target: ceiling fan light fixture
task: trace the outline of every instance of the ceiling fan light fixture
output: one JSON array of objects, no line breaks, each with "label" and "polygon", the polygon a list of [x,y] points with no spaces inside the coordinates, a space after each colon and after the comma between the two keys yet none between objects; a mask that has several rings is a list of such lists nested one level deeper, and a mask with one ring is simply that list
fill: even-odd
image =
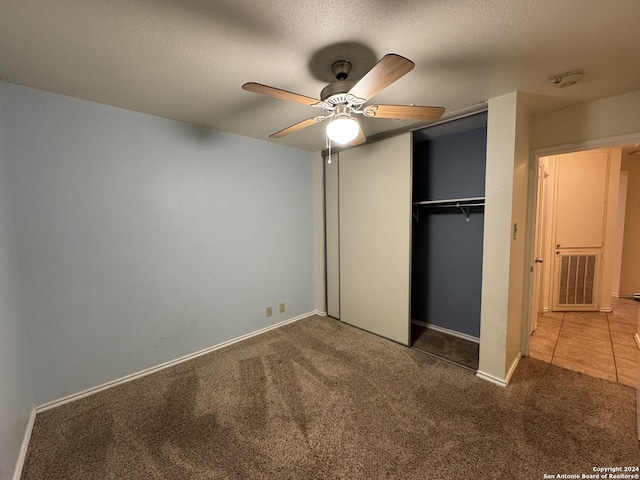
[{"label": "ceiling fan light fixture", "polygon": [[349,116],[339,116],[327,124],[326,133],[330,140],[339,144],[346,144],[352,141],[358,136],[360,129],[359,123],[356,119]]},{"label": "ceiling fan light fixture", "polygon": [[339,60],[333,63],[331,69],[337,80],[322,88],[320,100],[273,87],[253,82],[242,84],[244,90],[302,104],[324,110],[326,115],[315,116],[294,124],[269,136],[278,139],[321,121],[328,121],[326,136],[329,149],[332,141],[339,144],[359,145],[367,141],[358,121],[351,114],[363,114],[368,117],[407,120],[433,121],[441,117],[445,108],[410,105],[374,105],[364,106],[371,98],[412,70],[416,65],[410,60],[397,54],[389,53],[377,62],[369,71],[356,82],[347,80],[352,66],[349,61]]}]

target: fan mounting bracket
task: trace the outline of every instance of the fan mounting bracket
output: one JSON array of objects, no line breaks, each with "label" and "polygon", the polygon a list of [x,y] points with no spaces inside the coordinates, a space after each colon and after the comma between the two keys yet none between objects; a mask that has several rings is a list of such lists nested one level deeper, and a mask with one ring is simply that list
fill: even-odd
[{"label": "fan mounting bracket", "polygon": [[335,77],[339,81],[343,81],[347,79],[350,72],[352,68],[352,64],[348,61],[344,60],[338,60],[332,64],[331,69]]}]

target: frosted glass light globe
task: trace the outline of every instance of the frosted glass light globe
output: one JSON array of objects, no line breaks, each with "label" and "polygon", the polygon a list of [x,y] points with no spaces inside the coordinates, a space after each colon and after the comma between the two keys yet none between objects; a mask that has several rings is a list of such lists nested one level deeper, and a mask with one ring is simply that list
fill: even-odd
[{"label": "frosted glass light globe", "polygon": [[340,144],[345,144],[355,139],[358,135],[360,127],[356,119],[349,117],[339,117],[330,122],[327,126],[326,131],[328,137],[334,142]]}]

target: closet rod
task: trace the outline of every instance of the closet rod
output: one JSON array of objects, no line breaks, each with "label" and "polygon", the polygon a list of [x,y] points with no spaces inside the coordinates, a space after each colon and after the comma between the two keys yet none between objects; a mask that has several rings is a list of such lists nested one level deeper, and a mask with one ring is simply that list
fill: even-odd
[{"label": "closet rod", "polygon": [[[466,221],[469,222],[470,212],[470,208],[473,207],[484,206],[486,203],[466,203],[444,204],[432,204],[417,202],[413,205],[417,207],[436,208],[451,207],[459,209],[465,216]],[[413,216],[416,221],[419,221],[419,208],[416,208],[415,212]]]},{"label": "closet rod", "polygon": [[415,205],[433,205],[451,203],[455,204],[456,203],[464,202],[483,201],[485,200],[485,197],[467,197],[463,198],[457,198],[437,200],[422,201],[412,203]]},{"label": "closet rod", "polygon": [[468,207],[483,206],[486,204],[484,203],[456,203],[454,204],[441,204],[443,205],[437,204],[430,205],[428,204],[418,204],[414,205],[417,206],[429,208],[451,208],[451,207],[455,208]]}]

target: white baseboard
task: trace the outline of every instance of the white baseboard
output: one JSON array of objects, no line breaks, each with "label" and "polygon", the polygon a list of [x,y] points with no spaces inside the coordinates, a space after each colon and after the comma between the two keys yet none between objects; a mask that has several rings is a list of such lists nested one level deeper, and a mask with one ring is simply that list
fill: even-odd
[{"label": "white baseboard", "polygon": [[634,336],[634,338],[639,349],[640,349],[640,334],[638,333],[637,332]]},{"label": "white baseboard", "polygon": [[507,386],[507,382],[494,376],[478,370],[476,374],[476,376],[486,381],[488,381],[502,387],[506,387]]},{"label": "white baseboard", "polygon": [[613,312],[613,309],[611,308],[603,308],[599,309],[599,311],[605,313],[609,313]]},{"label": "white baseboard", "polygon": [[327,312],[325,311],[319,311],[317,309],[314,313],[319,316],[327,316]]},{"label": "white baseboard", "polygon": [[512,365],[506,375],[506,377],[504,380],[479,370],[477,371],[476,376],[482,379],[503,387],[506,387],[509,383],[513,374],[516,369],[520,359],[522,356],[520,352],[513,362]]},{"label": "white baseboard", "polygon": [[121,384],[158,372],[162,370],[206,354],[249,338],[265,333],[269,331],[314,315],[323,315],[315,310],[310,312],[278,323],[213,346],[158,365],[85,390],[47,403],[36,407],[35,411],[39,413],[65,404],[94,394]]},{"label": "white baseboard", "polygon": [[36,415],[36,409],[33,409],[31,413],[23,439],[16,466],[14,471],[13,480],[20,480],[26,457],[31,436],[35,421]]},{"label": "white baseboard", "polygon": [[435,325],[417,320],[412,320],[412,324],[415,324],[430,329],[444,333],[464,339],[476,343],[480,343],[480,338],[476,337],[449,329]]}]

